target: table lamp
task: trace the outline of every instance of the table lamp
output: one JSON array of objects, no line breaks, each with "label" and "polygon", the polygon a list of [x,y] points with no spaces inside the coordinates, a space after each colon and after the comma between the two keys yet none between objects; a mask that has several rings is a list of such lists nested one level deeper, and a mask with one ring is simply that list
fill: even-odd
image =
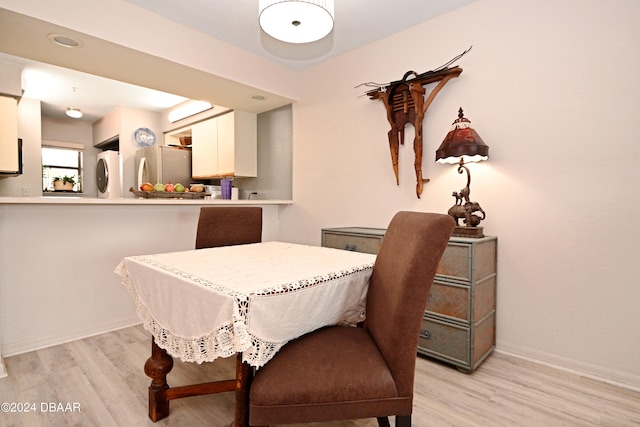
[{"label": "table lamp", "polygon": [[[456,199],[455,204],[449,209],[448,214],[454,218],[457,224],[452,235],[457,236],[478,238],[484,237],[483,227],[479,227],[480,222],[485,219],[486,215],[484,211],[477,202],[470,201],[470,188],[471,178],[469,170],[464,162],[476,162],[488,159],[489,148],[483,141],[478,134],[470,125],[470,121],[465,117],[460,107],[457,119],[453,123],[451,128],[436,153],[436,162],[441,163],[458,164],[458,173],[462,174],[464,169],[467,174],[467,185],[459,192],[453,192],[452,196]],[[459,225],[460,218],[464,221],[464,226]],[[474,213],[479,212],[482,217]]]}]

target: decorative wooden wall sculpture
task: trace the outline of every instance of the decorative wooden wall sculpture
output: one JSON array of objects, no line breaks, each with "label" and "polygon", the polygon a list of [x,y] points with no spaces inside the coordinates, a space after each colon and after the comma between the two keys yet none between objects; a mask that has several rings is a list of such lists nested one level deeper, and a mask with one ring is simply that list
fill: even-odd
[{"label": "decorative wooden wall sculpture", "polygon": [[[387,112],[387,119],[391,126],[388,136],[393,169],[395,174],[397,184],[399,185],[398,164],[399,145],[404,145],[404,129],[407,123],[413,124],[415,131],[414,145],[415,159],[414,165],[416,176],[416,195],[420,199],[424,183],[430,180],[423,178],[422,168],[423,146],[422,132],[424,116],[435,97],[448,81],[459,76],[463,70],[456,66],[449,68],[448,66],[468,52],[470,48],[436,70],[429,71],[419,75],[413,71],[406,72],[401,80],[386,84],[366,83],[360,85],[377,87],[365,93],[370,99],[379,100],[383,102]],[[426,90],[423,86],[438,82],[425,99]]]}]

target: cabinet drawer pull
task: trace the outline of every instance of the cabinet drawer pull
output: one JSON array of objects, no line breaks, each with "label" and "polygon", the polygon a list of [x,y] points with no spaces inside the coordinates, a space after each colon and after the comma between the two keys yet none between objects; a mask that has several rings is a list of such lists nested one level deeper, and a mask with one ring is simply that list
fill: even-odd
[{"label": "cabinet drawer pull", "polygon": [[345,244],[345,250],[350,251],[356,251],[356,245],[354,244]]},{"label": "cabinet drawer pull", "polygon": [[420,337],[424,338],[425,339],[430,339],[431,335],[430,331],[426,330],[421,330],[420,333]]}]

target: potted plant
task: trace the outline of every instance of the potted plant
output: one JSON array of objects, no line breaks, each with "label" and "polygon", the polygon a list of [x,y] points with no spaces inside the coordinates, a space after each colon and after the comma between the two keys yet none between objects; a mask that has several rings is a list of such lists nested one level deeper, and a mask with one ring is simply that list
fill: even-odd
[{"label": "potted plant", "polygon": [[58,176],[53,178],[54,191],[73,191],[73,187],[75,186],[75,177],[66,175],[62,177]]}]

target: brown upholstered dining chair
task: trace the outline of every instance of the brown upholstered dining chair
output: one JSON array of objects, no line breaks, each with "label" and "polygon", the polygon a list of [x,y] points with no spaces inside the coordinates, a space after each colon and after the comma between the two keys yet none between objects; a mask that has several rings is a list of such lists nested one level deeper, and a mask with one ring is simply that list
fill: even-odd
[{"label": "brown upholstered dining chair", "polygon": [[255,207],[230,206],[228,207],[202,207],[200,211],[197,229],[195,248],[199,249],[240,244],[257,243],[261,242],[262,238],[262,207]]},{"label": "brown upholstered dining chair", "polygon": [[363,327],[331,326],[312,332],[288,343],[263,367],[257,370],[250,391],[249,422],[251,426],[329,421],[377,417],[379,426],[389,426],[388,416],[396,415],[396,427],[411,425],[415,363],[419,333],[427,300],[437,267],[454,226],[454,220],[448,215],[399,211],[393,218],[385,234],[372,271],[366,305],[366,318]]}]

